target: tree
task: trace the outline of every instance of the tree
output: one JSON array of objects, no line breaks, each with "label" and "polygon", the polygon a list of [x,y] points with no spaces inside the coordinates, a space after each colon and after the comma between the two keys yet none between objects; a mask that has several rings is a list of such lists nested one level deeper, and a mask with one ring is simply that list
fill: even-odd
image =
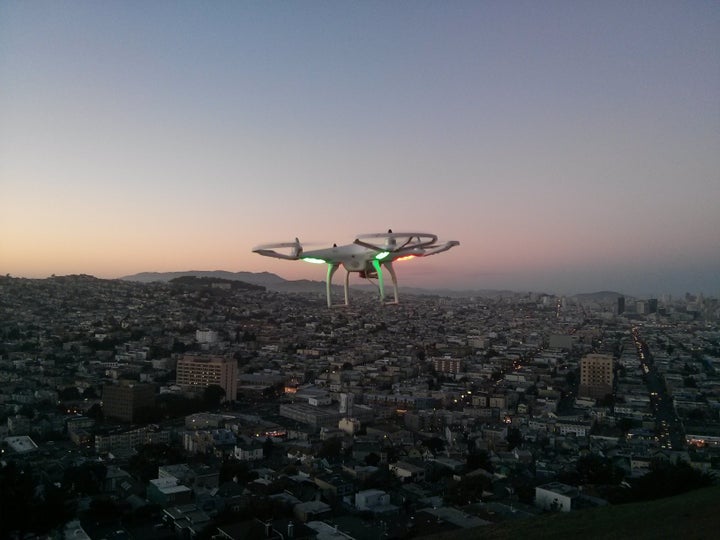
[{"label": "tree", "polygon": [[677,495],[692,490],[712,485],[714,479],[708,474],[695,469],[685,462],[671,463],[660,460],[655,460],[651,464],[649,472],[631,483],[632,487],[631,494],[633,500],[649,500]]},{"label": "tree", "polygon": [[107,467],[101,463],[95,462],[87,462],[77,466],[66,469],[63,476],[63,485],[67,485],[75,492],[82,495],[94,495],[99,494],[102,490],[104,481],[107,474]]},{"label": "tree", "polygon": [[445,446],[445,442],[441,438],[434,436],[422,443],[435,455],[443,450]]},{"label": "tree", "polygon": [[576,469],[579,475],[580,482],[584,484],[619,484],[622,480],[624,475],[622,470],[615,466],[610,459],[594,454],[589,454],[578,459],[576,465]]},{"label": "tree", "polygon": [[61,389],[58,393],[58,396],[61,401],[72,401],[81,399],[81,395],[77,387],[72,386]]},{"label": "tree", "polygon": [[29,512],[33,497],[33,482],[31,472],[11,461],[8,465],[1,466],[0,471],[0,538],[9,538],[12,531],[20,531],[19,537],[22,538],[24,532],[31,530],[32,517]]},{"label": "tree", "polygon": [[484,450],[474,451],[468,454],[466,460],[466,464],[467,468],[471,471],[479,468],[483,468],[489,472],[493,472],[493,468],[491,460],[488,452]]},{"label": "tree", "polygon": [[185,460],[183,453],[176,448],[165,444],[148,444],[139,448],[138,453],[131,457],[128,464],[128,471],[142,482],[147,482],[151,479],[157,477],[158,467],[162,465],[167,465],[181,463]]},{"label": "tree", "polygon": [[623,434],[627,433],[631,429],[632,429],[641,425],[640,421],[635,420],[628,418],[620,418],[616,423],[616,427],[621,430]]},{"label": "tree", "polygon": [[87,513],[87,517],[102,522],[106,522],[111,521],[117,518],[120,512],[117,503],[109,497],[105,496],[100,496],[92,499],[89,509]]},{"label": "tree", "polygon": [[509,445],[509,449],[513,449],[521,444],[523,440],[522,435],[519,429],[515,427],[508,428],[506,439]]},{"label": "tree", "polygon": [[70,520],[76,514],[76,505],[62,486],[57,486],[51,483],[46,483],[44,486],[43,498],[37,503],[37,510],[31,513],[36,517],[35,522],[35,527],[38,532],[47,531],[54,529]]},{"label": "tree", "polygon": [[217,409],[225,399],[226,395],[226,391],[220,385],[211,384],[203,390],[202,401],[204,406],[209,409]]},{"label": "tree", "polygon": [[12,462],[0,466],[0,538],[9,538],[13,537],[24,538],[27,532],[43,534],[59,526],[71,518],[76,513],[71,498],[65,488],[46,481],[40,481],[37,472],[29,465],[18,465]]},{"label": "tree", "polygon": [[327,440],[323,441],[320,449],[318,453],[318,457],[323,458],[339,458],[341,454],[342,446],[341,439],[337,438],[332,438]]},{"label": "tree", "polygon": [[84,399],[96,399],[99,397],[94,387],[90,386],[89,387],[85,389],[82,393],[81,397]]},{"label": "tree", "polygon": [[263,444],[263,458],[265,459],[269,459],[272,455],[274,447],[274,443],[270,437],[266,437],[266,438]]},{"label": "tree", "polygon": [[458,482],[450,482],[444,498],[447,503],[455,505],[466,505],[470,503],[482,501],[482,497],[483,491],[490,490],[492,486],[492,480],[483,476],[477,477],[466,477]]},{"label": "tree", "polygon": [[243,485],[257,478],[257,472],[251,472],[250,467],[247,462],[232,459],[222,463],[219,474],[219,481],[220,485],[229,481],[234,481],[239,485]]}]

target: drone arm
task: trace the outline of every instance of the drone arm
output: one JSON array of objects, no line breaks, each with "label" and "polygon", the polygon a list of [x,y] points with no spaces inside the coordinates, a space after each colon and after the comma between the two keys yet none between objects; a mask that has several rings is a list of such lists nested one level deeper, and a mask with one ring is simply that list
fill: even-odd
[{"label": "drone arm", "polygon": [[424,251],[425,251],[422,256],[428,256],[433,255],[444,252],[454,247],[459,245],[459,241],[449,241],[440,245],[427,247]]},{"label": "drone arm", "polygon": [[354,244],[370,249],[376,251],[382,251],[383,249],[382,247],[371,244],[367,242],[363,241],[358,238],[359,239],[355,239]]},{"label": "drone arm", "polygon": [[280,259],[291,260],[298,260],[298,255],[289,255],[281,253],[271,249],[254,249],[253,252],[261,255]]},{"label": "drone arm", "polygon": [[[257,246],[252,249],[253,252],[264,256],[288,260],[298,260],[302,254],[302,246],[296,237],[294,242],[286,242],[265,244]],[[277,249],[284,249],[286,252],[277,251]]]}]

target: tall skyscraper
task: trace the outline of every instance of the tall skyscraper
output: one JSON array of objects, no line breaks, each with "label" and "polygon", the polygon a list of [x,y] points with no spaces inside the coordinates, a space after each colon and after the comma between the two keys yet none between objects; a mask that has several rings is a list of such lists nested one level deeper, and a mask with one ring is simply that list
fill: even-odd
[{"label": "tall skyscraper", "polygon": [[235,401],[237,394],[237,380],[238,376],[237,361],[231,358],[208,356],[186,355],[177,362],[176,371],[176,381],[178,385],[187,390],[200,391],[211,385],[217,385],[225,389],[225,399],[229,401]]},{"label": "tall skyscraper", "polygon": [[588,354],[580,360],[580,377],[579,396],[595,398],[602,398],[613,391],[614,372],[613,374],[614,358],[610,355],[596,354]]},{"label": "tall skyscraper", "polygon": [[153,407],[155,403],[156,390],[154,385],[128,382],[117,384],[107,384],[103,386],[103,393],[102,397],[103,409],[103,413],[106,418],[118,420],[125,422],[132,422],[136,421],[136,416],[139,410],[146,407]]},{"label": "tall skyscraper", "polygon": [[620,295],[617,299],[617,314],[619,315],[625,312],[625,297]]}]

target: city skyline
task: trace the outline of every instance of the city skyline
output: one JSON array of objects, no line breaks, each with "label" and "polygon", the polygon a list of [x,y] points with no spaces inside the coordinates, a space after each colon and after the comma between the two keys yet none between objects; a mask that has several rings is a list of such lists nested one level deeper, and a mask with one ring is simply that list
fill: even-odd
[{"label": "city skyline", "polygon": [[256,244],[293,240],[327,245],[350,243],[358,233],[409,230],[436,233],[441,240],[459,240],[462,245],[441,256],[397,266],[401,287],[532,290],[567,294],[610,289],[636,295],[720,292],[720,5],[711,2],[601,3],[464,2],[255,4],[9,2],[0,7],[0,235],[0,273],[28,277],[83,273],[110,279],[145,271],[224,270],[275,273],[287,279],[324,280],[324,271],[313,265],[261,258],[250,251]]}]

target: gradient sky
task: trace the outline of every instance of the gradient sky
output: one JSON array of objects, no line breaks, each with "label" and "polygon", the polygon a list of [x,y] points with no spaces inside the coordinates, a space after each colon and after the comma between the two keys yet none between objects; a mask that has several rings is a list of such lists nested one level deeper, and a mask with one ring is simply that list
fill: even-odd
[{"label": "gradient sky", "polygon": [[314,265],[259,257],[250,251],[254,245],[273,241],[351,242],[357,234],[387,230],[431,232],[462,245],[437,257],[405,263],[398,270],[401,285],[527,290],[569,293],[610,289],[632,294],[720,293],[720,4],[716,1],[630,1],[186,2],[6,1],[0,2],[0,273],[29,277],[82,273],[113,278],[137,272],[190,270],[270,271],[289,279],[324,279],[324,270]]}]

